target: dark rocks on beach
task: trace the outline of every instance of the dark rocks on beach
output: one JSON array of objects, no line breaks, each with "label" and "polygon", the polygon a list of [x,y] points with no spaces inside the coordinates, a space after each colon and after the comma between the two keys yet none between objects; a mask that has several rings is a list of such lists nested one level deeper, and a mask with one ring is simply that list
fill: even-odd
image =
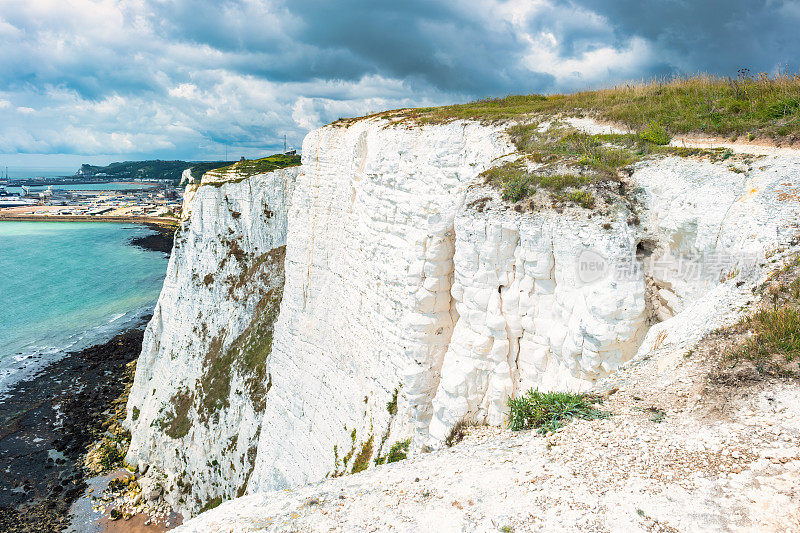
[{"label": "dark rocks on beach", "polygon": [[162,252],[169,254],[172,249],[176,227],[170,226],[165,226],[154,224],[147,224],[148,227],[156,233],[141,237],[136,237],[131,239],[130,244],[146,250]]},{"label": "dark rocks on beach", "polygon": [[42,370],[37,376],[15,385],[0,403],[0,531],[61,531],[68,525],[70,505],[85,491],[83,457],[88,448],[102,432],[102,424],[115,399],[123,393],[124,386],[122,378],[126,364],[139,356],[144,330],[137,328],[118,335],[106,343],[70,354]]}]

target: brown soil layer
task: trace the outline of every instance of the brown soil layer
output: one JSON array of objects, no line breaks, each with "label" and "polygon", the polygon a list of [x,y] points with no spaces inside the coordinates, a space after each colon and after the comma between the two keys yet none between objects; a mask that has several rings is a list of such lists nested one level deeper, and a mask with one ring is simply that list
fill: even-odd
[{"label": "brown soil layer", "polygon": [[68,355],[42,370],[37,376],[15,385],[0,402],[0,531],[30,532],[61,531],[68,525],[70,504],[83,494],[85,488],[83,458],[88,446],[97,439],[113,401],[123,393],[124,384],[121,378],[126,364],[139,357],[144,329],[140,327],[119,334],[109,341]]}]

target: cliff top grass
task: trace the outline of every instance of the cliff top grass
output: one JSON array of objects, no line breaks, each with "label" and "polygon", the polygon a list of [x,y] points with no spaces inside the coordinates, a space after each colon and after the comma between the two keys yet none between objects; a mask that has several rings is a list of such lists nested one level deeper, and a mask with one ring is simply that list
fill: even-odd
[{"label": "cliff top grass", "polygon": [[224,183],[237,182],[253,176],[281,169],[301,165],[301,155],[279,154],[275,154],[259,159],[238,161],[230,165],[210,171],[208,175],[215,178],[230,173],[235,173],[237,178],[229,180],[222,180],[218,181],[210,180],[203,183],[203,185],[207,185],[218,186]]},{"label": "cliff top grass", "polygon": [[[475,120],[483,123],[506,124],[506,131],[518,151],[519,160],[500,165],[483,173],[485,183],[501,189],[504,201],[515,203],[518,211],[534,209],[534,204],[550,203],[556,210],[571,205],[603,211],[624,191],[615,189],[614,181],[625,187],[623,177],[633,164],[659,154],[709,157],[717,162],[731,156],[723,150],[701,150],[668,146],[674,135],[697,134],[735,138],[745,135],[747,140],[768,139],[778,143],[800,141],[800,76],[783,72],[773,76],[741,70],[736,78],[702,75],[628,83],[605,89],[547,96],[538,94],[488,98],[469,103],[448,106],[390,111],[373,115],[387,120],[392,124],[434,124],[460,120]],[[567,117],[586,117],[614,124],[631,132],[627,134],[587,134],[568,124]]]},{"label": "cliff top grass", "polygon": [[546,96],[538,94],[508,96],[501,98],[488,98],[469,103],[448,106],[391,111],[378,115],[393,121],[415,120],[424,123],[439,123],[462,119],[476,120],[486,122],[500,122],[519,118],[526,115],[551,115],[590,116],[596,119],[620,124],[638,132],[650,124],[661,124],[670,135],[696,133],[720,136],[737,136],[746,135],[779,139],[792,138],[800,134],[800,75],[783,73],[772,76],[767,74],[752,75],[743,69],[736,78],[704,74],[692,76],[627,83],[604,89]]}]

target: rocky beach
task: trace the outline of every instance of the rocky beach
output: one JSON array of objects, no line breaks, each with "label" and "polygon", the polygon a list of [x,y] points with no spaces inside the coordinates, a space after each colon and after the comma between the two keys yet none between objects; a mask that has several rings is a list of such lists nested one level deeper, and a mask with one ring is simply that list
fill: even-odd
[{"label": "rocky beach", "polygon": [[83,457],[87,449],[103,432],[103,424],[117,399],[124,391],[127,365],[136,359],[141,348],[144,322],[138,327],[122,333],[105,343],[71,354],[48,366],[36,376],[13,386],[0,403],[0,531],[61,531],[68,523],[70,505],[84,493],[86,477],[83,467]]},{"label": "rocky beach", "polygon": [[[92,476],[84,467],[84,459],[88,449],[106,433],[114,413],[132,382],[136,359],[140,353],[144,328],[151,315],[147,314],[111,339],[80,350],[66,353],[54,362],[41,365],[39,371],[10,386],[0,398],[0,531],[62,531],[69,525],[71,505],[84,494]],[[166,254],[171,250],[174,227],[147,225],[154,233],[131,238],[129,245]]]},{"label": "rocky beach", "polygon": [[176,226],[157,224],[146,224],[146,226],[154,232],[152,234],[140,237],[135,237],[131,239],[130,244],[141,248],[147,250],[162,252],[167,254],[171,254],[174,237],[176,230]]}]

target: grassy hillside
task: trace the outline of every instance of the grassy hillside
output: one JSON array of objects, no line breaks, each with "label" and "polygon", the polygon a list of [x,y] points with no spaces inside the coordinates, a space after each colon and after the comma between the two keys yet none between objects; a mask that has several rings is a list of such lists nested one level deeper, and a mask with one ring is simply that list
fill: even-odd
[{"label": "grassy hillside", "polygon": [[172,180],[176,183],[180,181],[182,172],[187,168],[191,168],[198,167],[204,172],[221,166],[230,165],[226,162],[207,162],[197,163],[178,160],[172,161],[152,160],[144,161],[129,161],[112,163],[106,166],[97,166],[85,164],[81,166],[81,174],[85,177],[107,178],[113,180],[143,179],[150,180]]},{"label": "grassy hillside", "polygon": [[194,180],[199,180],[202,176],[202,175],[209,171],[228,166],[230,166],[230,162],[217,161],[215,162],[206,162],[196,163],[191,166],[191,174]]},{"label": "grassy hillside", "polygon": [[700,133],[722,136],[739,136],[781,138],[797,136],[800,132],[800,75],[780,74],[776,76],[761,75],[753,76],[743,70],[737,78],[719,77],[707,75],[625,84],[606,89],[569,94],[546,96],[536,94],[489,98],[470,103],[443,107],[406,110],[384,113],[385,117],[396,120],[413,119],[424,122],[442,122],[457,119],[473,119],[485,121],[501,121],[529,114],[549,114],[586,115],[623,124],[637,131],[651,124],[659,124],[672,134]]},{"label": "grassy hillside", "polygon": [[[486,171],[483,176],[486,183],[502,190],[504,200],[515,203],[518,211],[530,210],[543,202],[557,209],[572,206],[603,211],[626,186],[622,177],[634,163],[659,154],[708,157],[715,160],[726,159],[732,155],[722,150],[696,150],[668,146],[673,135],[694,133],[750,140],[768,138],[780,142],[800,141],[800,75],[753,76],[743,70],[737,78],[725,78],[706,75],[626,84],[606,89],[548,96],[534,94],[485,99],[469,103],[442,107],[398,110],[376,115],[396,123],[441,123],[461,119],[477,120],[486,123],[508,123],[507,131],[518,152],[519,158]],[[558,118],[586,117],[627,126],[633,133],[621,135],[593,135],[581,132]],[[527,200],[538,197],[535,203]]]},{"label": "grassy hillside", "polygon": [[240,161],[224,167],[216,169],[215,173],[225,174],[231,172],[236,172],[236,177],[231,180],[216,181],[213,178],[204,184],[217,185],[228,182],[234,182],[243,180],[255,175],[293,166],[297,166],[301,164],[301,155],[275,154],[264,158]]}]

